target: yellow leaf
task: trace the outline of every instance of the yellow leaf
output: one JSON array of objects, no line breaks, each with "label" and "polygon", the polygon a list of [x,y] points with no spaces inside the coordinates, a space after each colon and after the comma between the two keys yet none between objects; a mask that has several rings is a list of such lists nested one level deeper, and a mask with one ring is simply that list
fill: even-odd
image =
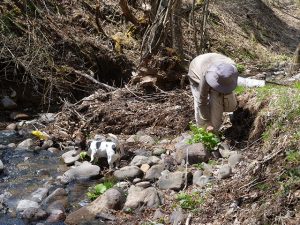
[{"label": "yellow leaf", "polygon": [[42,132],[38,130],[37,130],[30,132],[40,140],[46,140],[50,137],[44,132]]}]

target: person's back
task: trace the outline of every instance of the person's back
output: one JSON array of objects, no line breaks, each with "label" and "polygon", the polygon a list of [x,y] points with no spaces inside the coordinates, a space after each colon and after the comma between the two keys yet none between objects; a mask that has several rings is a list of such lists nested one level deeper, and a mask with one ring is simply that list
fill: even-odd
[{"label": "person's back", "polygon": [[[235,65],[235,62],[231,59],[228,57],[218,53],[205,53],[207,54],[200,55],[196,57],[191,61],[189,71],[189,78],[194,80],[195,82],[199,83],[201,78],[204,77],[206,72],[209,68],[210,67],[215,64],[227,63]],[[192,73],[190,73],[191,70]]]}]

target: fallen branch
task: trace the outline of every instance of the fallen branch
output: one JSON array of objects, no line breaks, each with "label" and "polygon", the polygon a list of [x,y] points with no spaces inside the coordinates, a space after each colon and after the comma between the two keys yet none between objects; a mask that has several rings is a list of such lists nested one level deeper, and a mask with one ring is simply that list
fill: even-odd
[{"label": "fallen branch", "polygon": [[96,84],[100,87],[105,89],[109,91],[113,91],[117,89],[111,86],[100,82],[94,78],[87,74],[77,70],[73,70],[74,74],[75,72],[76,74],[84,77]]}]

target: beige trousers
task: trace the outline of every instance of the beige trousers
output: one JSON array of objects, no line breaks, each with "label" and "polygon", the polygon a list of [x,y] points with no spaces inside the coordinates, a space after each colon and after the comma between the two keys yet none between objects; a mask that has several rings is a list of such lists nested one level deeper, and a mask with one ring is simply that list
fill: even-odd
[{"label": "beige trousers", "polygon": [[[237,107],[237,102],[236,97],[234,93],[227,94],[223,94],[216,91],[210,88],[208,105],[204,106],[200,106],[200,92],[199,87],[200,86],[195,83],[191,85],[191,89],[194,100],[195,119],[198,126],[205,126],[211,125],[214,127],[214,131],[218,131],[222,123],[223,112],[233,112]],[[202,113],[204,115],[201,115],[201,111]],[[206,118],[208,119],[203,119]]]}]

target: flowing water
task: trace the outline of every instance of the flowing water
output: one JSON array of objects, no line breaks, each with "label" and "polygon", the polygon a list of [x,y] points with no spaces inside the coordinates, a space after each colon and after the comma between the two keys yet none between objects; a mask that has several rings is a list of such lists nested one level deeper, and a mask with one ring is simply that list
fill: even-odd
[{"label": "flowing water", "polygon": [[[6,147],[1,149],[0,150],[0,158],[4,165],[4,170],[0,175],[0,195],[7,192],[10,197],[5,203],[9,210],[4,212],[0,209],[0,225],[10,225],[37,224],[35,223],[29,223],[16,216],[15,210],[19,200],[26,199],[30,199],[30,194],[39,188],[45,186],[50,187],[49,192],[50,193],[58,187],[64,187],[68,193],[69,207],[66,211],[72,211],[87,203],[86,194],[88,188],[98,181],[89,181],[73,182],[66,186],[63,186],[56,182],[56,177],[63,174],[68,168],[64,164],[60,158],[62,153],[55,154],[45,150],[37,152],[25,150],[17,150]],[[0,131],[0,145],[6,145],[10,143],[18,143],[26,138],[26,137],[18,135],[15,131]],[[65,224],[63,223],[55,223],[58,224]]]}]

